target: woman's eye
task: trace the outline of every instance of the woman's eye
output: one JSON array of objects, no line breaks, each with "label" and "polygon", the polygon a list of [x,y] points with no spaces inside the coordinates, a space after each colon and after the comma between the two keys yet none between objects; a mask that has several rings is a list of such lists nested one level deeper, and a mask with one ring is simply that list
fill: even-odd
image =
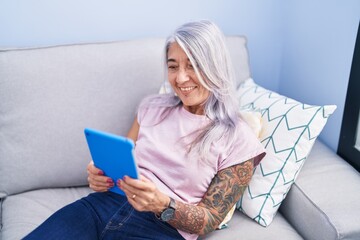
[{"label": "woman's eye", "polygon": [[169,68],[167,69],[172,70],[176,70],[177,66],[171,65],[167,67]]},{"label": "woman's eye", "polygon": [[189,70],[194,70],[194,68],[192,64],[189,64],[188,67]]}]

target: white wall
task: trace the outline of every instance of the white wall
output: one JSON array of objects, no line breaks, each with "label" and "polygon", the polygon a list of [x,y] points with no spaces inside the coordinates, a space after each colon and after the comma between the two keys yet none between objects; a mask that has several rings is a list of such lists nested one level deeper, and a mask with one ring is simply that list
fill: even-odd
[{"label": "white wall", "polygon": [[222,28],[225,34],[239,34],[248,36],[253,76],[263,85],[272,89],[278,89],[280,53],[280,36],[278,6],[277,1],[247,0],[200,0],[194,1],[190,0],[176,1],[157,0],[153,1],[143,0],[133,0],[129,1],[115,0],[0,0],[0,47],[18,47],[52,45],[86,42],[101,41],[123,40],[147,37],[165,37],[177,26],[188,21],[207,18],[214,21]]},{"label": "white wall", "polygon": [[280,85],[279,91],[284,94],[309,104],[334,104],[338,106],[337,110],[330,118],[320,137],[325,143],[335,150],[337,149],[340,132],[346,94],[350,72],[356,37],[360,16],[360,1],[356,0],[348,0],[344,1],[336,0],[302,0],[300,1],[286,1],[282,6],[283,51],[281,66]]}]

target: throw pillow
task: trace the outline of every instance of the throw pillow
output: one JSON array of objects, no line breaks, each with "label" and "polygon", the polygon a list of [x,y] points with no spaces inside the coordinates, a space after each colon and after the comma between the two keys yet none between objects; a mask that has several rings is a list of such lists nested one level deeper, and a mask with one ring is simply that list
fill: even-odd
[{"label": "throw pillow", "polygon": [[252,179],[247,189],[237,204],[237,208],[254,220],[263,226],[268,226],[272,221],[277,211],[297,177],[317,137],[320,133],[325,125],[329,116],[335,111],[336,106],[332,105],[321,106],[309,105],[302,103],[264,88],[256,84],[251,78],[240,85],[237,92],[241,110],[261,112],[262,118],[262,124],[259,138],[266,149],[267,154],[256,168]]}]

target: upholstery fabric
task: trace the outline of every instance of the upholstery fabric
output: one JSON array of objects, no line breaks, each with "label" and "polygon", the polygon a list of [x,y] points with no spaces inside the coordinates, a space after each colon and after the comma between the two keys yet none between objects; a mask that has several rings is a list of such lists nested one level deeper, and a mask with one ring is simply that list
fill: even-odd
[{"label": "upholstery fabric", "polygon": [[0,52],[0,187],[0,197],[38,188],[78,186],[87,184],[86,177],[86,165],[91,159],[83,131],[87,127],[94,128],[117,134],[126,134],[134,118],[137,105],[144,96],[156,91],[163,77],[163,66],[161,62],[161,53],[164,41],[159,39],[118,43],[76,45],[35,49],[17,50]]},{"label": "upholstery fabric", "polygon": [[[35,228],[54,212],[63,206],[89,194],[92,191],[86,187],[78,187],[74,188],[69,188],[47,189],[37,190],[7,197],[4,202],[4,225],[2,231],[2,239],[7,240],[16,240],[20,239]],[[281,214],[278,214],[271,226],[265,229],[239,211],[236,211],[230,223],[228,228],[222,230],[218,230],[201,239],[247,239],[251,240],[264,239],[278,239],[278,236],[287,236],[287,239],[302,239],[301,237],[284,218]]]},{"label": "upholstery fabric", "polygon": [[235,211],[233,216],[226,229],[217,230],[203,237],[198,238],[201,240],[203,239],[210,240],[257,240],[262,239],[273,240],[280,239],[293,240],[297,240],[304,239],[297,232],[286,220],[281,214],[277,214],[273,222],[270,226],[266,228],[262,227],[258,224],[239,211]]},{"label": "upholstery fabric", "polygon": [[80,198],[88,195],[92,190],[87,187],[76,187],[74,188],[64,188],[44,189],[31,191],[20,194],[9,196],[3,201],[3,226],[1,232],[1,239],[6,240],[17,240],[22,238],[34,229],[44,221],[52,214],[59,209],[64,206],[75,201]]},{"label": "upholstery fabric", "polygon": [[[292,225],[297,226],[298,230],[305,239],[322,239],[326,240],[339,239],[359,239],[360,233],[360,214],[360,203],[355,199],[360,199],[360,191],[356,190],[360,187],[360,173],[348,164],[344,164],[344,160],[337,155],[325,145],[317,140],[299,176],[284,201],[280,211],[288,220]],[[317,229],[311,232],[307,229]]]}]

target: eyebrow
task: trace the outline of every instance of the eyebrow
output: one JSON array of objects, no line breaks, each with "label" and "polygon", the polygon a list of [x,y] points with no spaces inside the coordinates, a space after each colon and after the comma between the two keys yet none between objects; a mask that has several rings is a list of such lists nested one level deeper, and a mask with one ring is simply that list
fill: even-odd
[{"label": "eyebrow", "polygon": [[[167,62],[176,62],[176,60],[174,59],[171,58],[167,59]],[[190,59],[188,57],[187,60],[188,61],[190,62]]]}]

